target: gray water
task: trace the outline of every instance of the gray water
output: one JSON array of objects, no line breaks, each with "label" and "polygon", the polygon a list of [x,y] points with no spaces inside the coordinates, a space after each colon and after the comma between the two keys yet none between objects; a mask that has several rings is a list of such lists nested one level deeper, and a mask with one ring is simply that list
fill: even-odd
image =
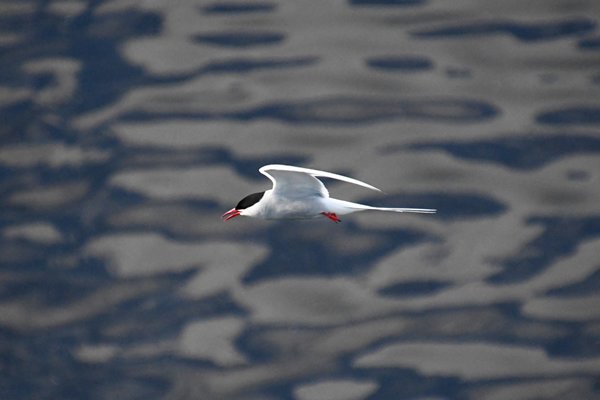
[{"label": "gray water", "polygon": [[[472,1],[390,0],[245,2],[155,1],[4,1],[0,3],[0,183],[0,399],[275,399],[314,400],[411,399],[600,399],[600,3],[593,0]],[[383,194],[327,180],[332,196],[377,206],[437,208],[438,215],[409,215],[367,212],[343,217],[339,225],[326,219],[278,222],[239,218],[223,223],[219,216],[248,194],[271,187],[257,169],[268,163],[285,163],[341,173],[383,188]]]}]

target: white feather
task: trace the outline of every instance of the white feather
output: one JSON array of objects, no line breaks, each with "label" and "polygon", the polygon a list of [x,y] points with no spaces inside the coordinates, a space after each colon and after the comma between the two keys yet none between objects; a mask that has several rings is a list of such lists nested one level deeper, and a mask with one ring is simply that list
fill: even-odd
[{"label": "white feather", "polygon": [[380,192],[381,190],[371,185],[356,179],[329,172],[287,165],[273,164],[261,167],[259,171],[273,182],[273,191],[281,193],[285,192],[288,197],[291,192],[301,192],[302,196],[308,192],[313,191],[320,194],[324,197],[328,197],[329,193],[321,181],[315,177],[322,177],[334,179],[350,183]]}]

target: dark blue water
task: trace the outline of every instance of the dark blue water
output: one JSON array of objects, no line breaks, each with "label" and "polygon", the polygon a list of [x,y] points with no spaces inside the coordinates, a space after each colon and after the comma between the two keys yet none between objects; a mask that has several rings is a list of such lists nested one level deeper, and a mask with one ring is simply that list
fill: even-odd
[{"label": "dark blue water", "polygon": [[[459,3],[424,1],[268,2],[115,2],[5,2],[0,5],[0,372],[0,399],[589,399],[600,398],[600,139],[600,4],[594,1],[496,2]],[[270,187],[257,168],[274,162],[334,171],[369,182],[386,191],[380,195],[338,182],[325,181],[334,196],[377,206],[437,208],[435,216],[363,213],[344,217],[339,225],[327,220],[272,222],[240,218],[224,223],[218,217],[246,195]]]}]

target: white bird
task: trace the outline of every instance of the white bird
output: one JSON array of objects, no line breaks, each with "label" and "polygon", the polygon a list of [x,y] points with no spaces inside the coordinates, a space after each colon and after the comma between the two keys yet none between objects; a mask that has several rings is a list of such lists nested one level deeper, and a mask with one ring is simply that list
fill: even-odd
[{"label": "white bird", "polygon": [[309,219],[324,216],[335,222],[341,222],[338,216],[366,210],[384,211],[401,213],[405,212],[414,213],[435,213],[436,209],[374,207],[333,198],[329,197],[329,192],[317,177],[325,177],[347,182],[377,191],[381,190],[364,182],[344,176],[324,171],[293,166],[273,164],[261,167],[259,171],[273,182],[273,188],[266,191],[251,194],[245,197],[233,208],[222,215],[225,221],[238,216],[256,217],[266,219]]}]

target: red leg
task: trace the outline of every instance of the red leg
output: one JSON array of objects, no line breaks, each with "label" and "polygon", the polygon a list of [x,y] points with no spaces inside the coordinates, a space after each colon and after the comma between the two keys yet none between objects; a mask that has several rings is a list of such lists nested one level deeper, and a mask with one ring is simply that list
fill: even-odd
[{"label": "red leg", "polygon": [[340,220],[335,213],[324,212],[320,213],[322,214],[331,220],[337,223],[341,222],[341,218]]}]

